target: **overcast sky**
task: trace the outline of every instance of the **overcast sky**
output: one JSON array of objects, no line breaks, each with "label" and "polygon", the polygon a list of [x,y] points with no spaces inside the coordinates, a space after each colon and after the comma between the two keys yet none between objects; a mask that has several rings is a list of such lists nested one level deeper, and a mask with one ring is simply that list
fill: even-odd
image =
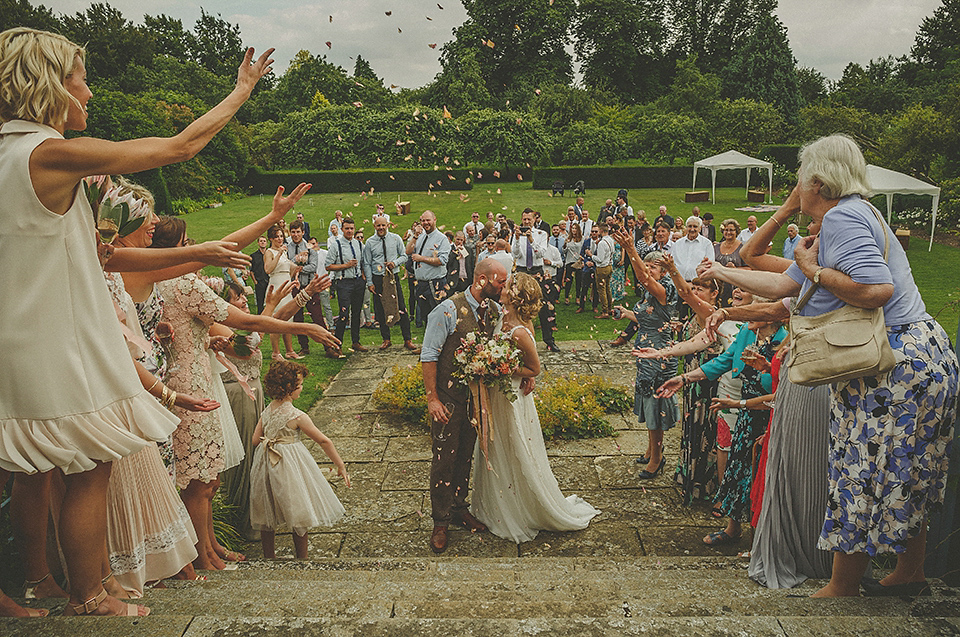
[{"label": "overcast sky", "polygon": [[[463,22],[467,14],[458,0],[384,0],[334,0],[254,2],[250,0],[108,0],[111,5],[122,11],[127,18],[140,24],[143,14],[163,14],[183,20],[184,26],[192,29],[202,7],[209,13],[219,13],[229,22],[239,25],[245,42],[259,50],[271,46],[277,48],[275,69],[279,75],[300,48],[315,54],[326,54],[328,60],[352,72],[356,54],[364,56],[387,85],[418,87],[430,82],[439,70],[438,56],[441,45],[452,38],[452,29]],[[838,80],[849,61],[865,64],[868,60],[888,55],[900,56],[910,51],[918,25],[942,3],[937,0],[780,0],[778,15],[787,28],[793,53],[801,65],[815,68],[829,78]],[[72,13],[84,10],[91,3],[87,0],[38,0],[58,13]]]}]

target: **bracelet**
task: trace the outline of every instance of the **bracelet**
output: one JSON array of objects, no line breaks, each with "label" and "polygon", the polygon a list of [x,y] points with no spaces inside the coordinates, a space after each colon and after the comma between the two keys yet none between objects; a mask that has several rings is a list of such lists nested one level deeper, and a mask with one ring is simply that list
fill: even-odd
[{"label": "bracelet", "polygon": [[778,228],[782,228],[782,222],[779,221],[775,216],[771,216],[770,219],[777,223],[778,227]]},{"label": "bracelet", "polygon": [[688,381],[684,372],[682,375],[681,373],[681,379],[683,386],[686,386],[688,383]]},{"label": "bracelet", "polygon": [[724,320],[727,320],[729,316],[729,312],[726,308],[722,308],[718,311],[721,312]]},{"label": "bracelet", "polygon": [[155,378],[155,380],[153,384],[146,390],[149,393],[160,381],[160,379],[159,378]]},{"label": "bracelet", "polygon": [[305,308],[306,304],[310,300],[310,296],[306,294],[306,290],[302,290],[294,299],[299,308]]}]

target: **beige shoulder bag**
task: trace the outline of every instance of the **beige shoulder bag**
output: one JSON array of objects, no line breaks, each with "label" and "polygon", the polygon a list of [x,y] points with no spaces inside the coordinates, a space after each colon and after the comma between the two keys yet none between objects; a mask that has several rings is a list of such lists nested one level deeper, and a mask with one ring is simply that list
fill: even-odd
[{"label": "beige shoulder bag", "polygon": [[[791,383],[806,386],[814,386],[845,381],[855,378],[882,374],[894,368],[895,358],[887,337],[883,308],[867,309],[855,307],[848,304],[841,308],[818,316],[802,316],[798,313],[804,307],[818,287],[815,283],[795,305],[790,318],[791,354],[788,373]],[[871,205],[884,233],[884,261],[888,259],[889,235],[878,211]]]}]

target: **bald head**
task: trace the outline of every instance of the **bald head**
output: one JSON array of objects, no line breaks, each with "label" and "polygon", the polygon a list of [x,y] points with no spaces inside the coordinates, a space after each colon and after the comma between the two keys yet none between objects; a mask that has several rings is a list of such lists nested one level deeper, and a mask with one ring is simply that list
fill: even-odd
[{"label": "bald head", "polygon": [[507,274],[504,266],[499,260],[487,258],[477,263],[474,273],[474,283],[482,285],[486,280],[498,280],[502,281],[506,280]]}]

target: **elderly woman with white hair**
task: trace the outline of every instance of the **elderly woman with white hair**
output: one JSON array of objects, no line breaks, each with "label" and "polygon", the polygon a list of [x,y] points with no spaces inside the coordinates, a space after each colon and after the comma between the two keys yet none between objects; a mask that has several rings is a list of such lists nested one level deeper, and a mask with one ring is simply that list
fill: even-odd
[{"label": "elderly woman with white hair", "polygon": [[828,506],[819,544],[821,549],[835,552],[831,581],[814,596],[857,596],[870,557],[883,553],[897,553],[897,568],[881,581],[864,580],[865,594],[890,596],[930,594],[923,570],[928,511],[942,505],[958,388],[958,363],[945,331],[928,314],[912,276],[906,254],[888,227],[864,197],[870,192],[864,158],[854,141],[842,134],[818,139],[801,149],[798,187],[769,221],[781,225],[790,215],[800,211],[821,223],[821,234],[800,239],[795,249],[795,264],[782,274],[739,270],[711,273],[772,297],[794,296],[819,285],[799,314],[810,316],[820,315],[847,305],[864,308],[883,308],[887,334],[896,362],[890,372],[831,385],[831,396]]}]

